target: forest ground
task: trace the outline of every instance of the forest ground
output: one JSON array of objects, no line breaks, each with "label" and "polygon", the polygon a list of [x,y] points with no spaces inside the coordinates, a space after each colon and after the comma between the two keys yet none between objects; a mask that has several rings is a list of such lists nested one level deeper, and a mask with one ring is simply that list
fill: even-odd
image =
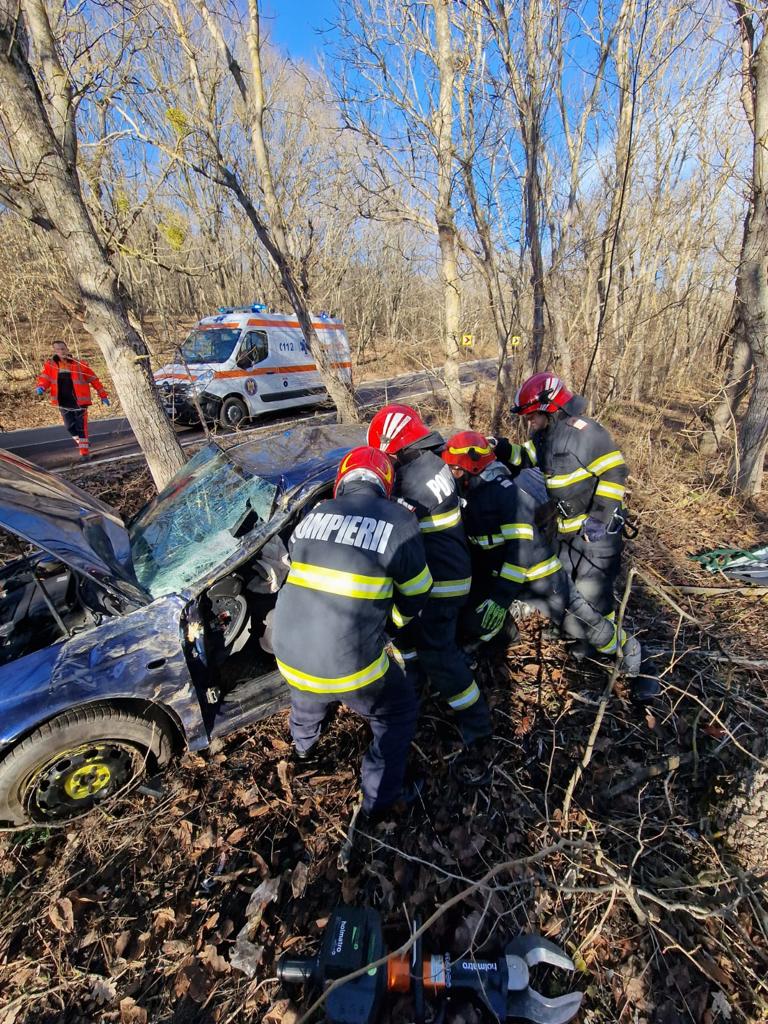
[{"label": "forest ground", "polygon": [[[323,924],[338,901],[372,902],[383,913],[389,945],[404,941],[414,914],[425,918],[495,866],[509,865],[439,917],[425,938],[427,951],[498,953],[519,930],[538,930],[567,948],[578,966],[571,984],[587,993],[579,1019],[590,1024],[768,1022],[768,900],[765,893],[767,820],[749,812],[754,789],[763,782],[768,701],[766,594],[707,574],[686,555],[715,546],[750,546],[768,537],[768,500],[745,503],[720,489],[720,465],[703,464],[696,451],[698,395],[678,395],[667,409],[627,405],[604,411],[632,466],[631,506],[641,527],[628,562],[637,569],[626,614],[631,627],[659,656],[665,695],[648,711],[632,706],[620,681],[600,711],[611,677],[606,667],[571,660],[562,644],[545,640],[539,621],[524,623],[521,642],[479,668],[479,679],[492,704],[499,757],[487,788],[462,792],[449,773],[456,732],[442,707],[427,699],[413,751],[413,768],[427,779],[423,805],[381,835],[368,868],[357,878],[340,878],[335,860],[352,803],[366,728],[354,716],[341,712],[323,742],[329,770],[295,776],[284,713],[176,763],[157,782],[157,795],[137,795],[62,829],[34,829],[0,836],[0,1023],[232,1024],[236,1020],[288,1024],[301,1017],[301,994],[281,991],[273,977],[278,953],[316,951]],[[131,515],[151,491],[147,475],[133,468],[76,467],[70,479]],[[456,1002],[445,1024],[479,1024],[477,1008]],[[412,1020],[407,1001],[390,1002],[380,1024]],[[488,393],[475,395],[475,424],[487,423]],[[255,976],[236,968],[238,951]],[[555,993],[563,979],[543,978]],[[763,662],[751,669],[733,658]]]}]

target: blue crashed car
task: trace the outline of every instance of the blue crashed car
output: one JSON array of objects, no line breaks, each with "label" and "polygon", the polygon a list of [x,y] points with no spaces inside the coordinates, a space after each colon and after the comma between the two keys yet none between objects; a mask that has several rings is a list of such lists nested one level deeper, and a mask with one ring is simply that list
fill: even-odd
[{"label": "blue crashed car", "polygon": [[268,614],[287,572],[286,541],[303,508],[330,494],[338,463],[348,449],[364,442],[363,428],[332,426],[298,428],[260,441],[242,443],[224,451],[213,444],[199,451],[127,528],[112,509],[56,476],[0,450],[0,518],[8,559],[0,570],[0,826],[59,821],[78,816],[163,764],[177,751],[204,749],[212,739],[264,718],[288,702],[274,659],[260,644]]}]

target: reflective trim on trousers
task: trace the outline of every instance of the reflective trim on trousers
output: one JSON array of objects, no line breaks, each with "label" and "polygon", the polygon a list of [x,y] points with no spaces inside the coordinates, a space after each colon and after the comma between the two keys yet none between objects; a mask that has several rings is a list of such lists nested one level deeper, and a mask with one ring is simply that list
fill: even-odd
[{"label": "reflective trim on trousers", "polygon": [[459,710],[467,708],[473,705],[480,698],[480,692],[477,684],[473,681],[464,691],[448,699],[448,703],[451,708],[455,710]]}]

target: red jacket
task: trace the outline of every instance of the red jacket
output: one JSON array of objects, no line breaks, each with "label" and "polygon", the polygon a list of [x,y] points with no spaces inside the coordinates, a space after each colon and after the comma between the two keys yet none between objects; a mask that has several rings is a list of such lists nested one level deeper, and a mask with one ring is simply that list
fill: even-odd
[{"label": "red jacket", "polygon": [[[108,397],[106,390],[92,369],[84,361],[68,358],[66,361],[71,372],[74,394],[79,407],[86,407],[92,405],[90,387],[94,388],[102,400]],[[59,366],[50,358],[45,363],[37,381],[37,386],[50,391],[52,404],[58,405],[58,380]]]}]

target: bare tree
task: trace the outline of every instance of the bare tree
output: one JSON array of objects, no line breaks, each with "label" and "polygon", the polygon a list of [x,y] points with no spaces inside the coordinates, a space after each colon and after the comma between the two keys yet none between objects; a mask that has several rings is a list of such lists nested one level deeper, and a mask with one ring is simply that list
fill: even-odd
[{"label": "bare tree", "polygon": [[768,49],[765,41],[768,13],[763,6],[753,13],[742,0],[732,0],[740,38],[742,77],[741,101],[752,135],[752,170],[748,206],[744,226],[740,261],[737,269],[735,294],[730,323],[725,340],[730,345],[724,398],[714,415],[713,432],[718,443],[730,424],[743,397],[749,392],[747,408],[738,427],[738,440],[731,467],[731,476],[735,487],[746,496],[761,492],[768,439],[768,151],[765,140],[768,136]]},{"label": "bare tree", "polygon": [[445,380],[453,423],[460,427],[467,424],[458,371],[461,329],[461,291],[458,230],[456,224],[456,187],[453,143],[457,55],[453,33],[454,0],[434,0],[420,8],[397,0],[345,0],[340,6],[340,48],[334,70],[337,93],[345,125],[357,141],[360,171],[348,195],[363,216],[379,222],[417,225],[427,237],[437,238],[442,296],[441,330]]},{"label": "bare tree", "polygon": [[[156,145],[221,188],[226,189],[245,214],[259,242],[264,249],[300,325],[321,376],[342,421],[355,421],[358,415],[351,385],[335,353],[321,343],[310,310],[310,284],[307,266],[308,252],[301,245],[288,215],[285,194],[280,195],[274,169],[281,156],[280,148],[272,149],[267,133],[269,103],[263,67],[263,44],[258,0],[248,0],[245,57],[237,52],[241,15],[234,5],[218,11],[204,0],[158,0],[158,7],[166,12],[171,32],[161,31],[163,43],[177,46],[188,76],[194,113],[188,115],[181,106],[170,108],[176,134],[173,146],[162,140],[157,122],[142,131],[135,118],[122,111],[139,139]],[[240,154],[232,150],[241,139],[246,139],[253,168],[244,170]],[[244,135],[231,135],[231,122],[224,123],[223,110],[232,115]],[[225,100],[224,77],[234,86],[235,98],[231,104]],[[195,35],[194,14],[202,28],[203,42]],[[156,82],[166,90],[179,87],[176,83]],[[307,235],[312,245],[312,224]],[[157,39],[147,45],[158,47]],[[162,79],[162,65],[156,73]]]},{"label": "bare tree", "polygon": [[149,355],[143,338],[129,318],[129,301],[119,285],[118,276],[84,202],[78,171],[77,104],[70,79],[62,62],[44,0],[26,0],[20,8],[4,0],[0,9],[0,119],[3,131],[3,165],[0,169],[0,199],[13,211],[37,226],[61,250],[84,310],[84,324],[102,350],[122,403],[158,488],[164,486],[185,461],[174,432],[156,395],[149,365]]}]

